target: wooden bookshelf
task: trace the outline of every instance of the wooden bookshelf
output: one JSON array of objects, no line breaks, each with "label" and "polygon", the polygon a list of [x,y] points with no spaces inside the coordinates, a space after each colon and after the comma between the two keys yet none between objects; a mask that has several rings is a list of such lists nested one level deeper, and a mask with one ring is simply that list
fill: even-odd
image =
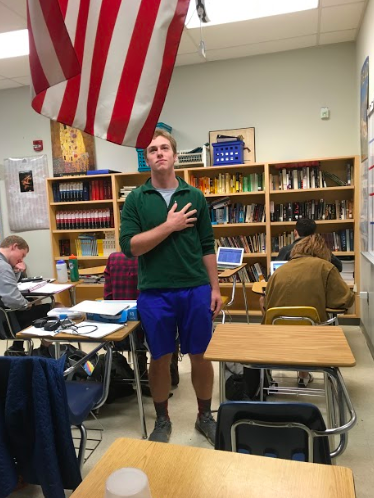
[{"label": "wooden bookshelf", "polygon": [[[337,257],[354,256],[355,263],[354,267],[357,295],[354,307],[349,312],[346,318],[359,318],[359,284],[360,280],[359,255],[359,158],[355,156],[344,156],[342,157],[312,159],[320,162],[322,171],[328,171],[346,181],[346,165],[349,161],[353,166],[352,171],[351,186],[338,186],[328,179],[326,188],[320,188],[273,190],[270,184],[270,175],[275,175],[277,162],[205,167],[190,167],[176,170],[176,174],[189,183],[194,179],[207,178],[212,180],[220,174],[239,174],[246,176],[253,174],[262,174],[262,191],[242,192],[205,192],[207,201],[211,202],[220,197],[230,197],[233,203],[265,205],[265,222],[247,223],[221,223],[212,225],[215,237],[252,236],[256,234],[264,234],[266,245],[266,252],[244,253],[244,260],[249,266],[259,262],[268,274],[270,270],[270,262],[278,253],[271,248],[271,238],[283,233],[292,231],[296,221],[270,221],[270,202],[277,204],[311,201],[323,199],[330,203],[337,201],[348,200],[353,201],[353,219],[316,220],[319,233],[329,233],[345,229],[353,229],[354,237],[354,251],[333,251]],[[99,176],[51,178],[47,179],[52,252],[54,261],[68,258],[59,256],[59,239],[69,238],[74,252],[74,241],[78,233],[101,233],[108,231],[114,232],[115,248],[119,252],[120,211],[125,201],[120,195],[120,189],[125,186],[140,186],[150,177],[149,172],[133,172]],[[96,201],[58,202],[54,200],[52,186],[54,182],[85,181],[89,181],[110,177],[112,194],[111,198]],[[80,206],[89,209],[97,207],[102,208],[109,206],[113,213],[114,226],[109,229],[85,229],[58,230],[56,224],[56,211],[60,209],[78,210]],[[104,286],[96,284],[77,284],[77,302],[102,296]],[[257,296],[251,291],[251,283],[246,283],[247,298],[251,315],[258,318],[261,314]],[[239,284],[230,313],[240,316],[244,315],[244,304],[241,284]],[[104,263],[106,256],[82,256],[78,258],[79,267],[86,268]],[[222,282],[221,287],[222,295],[231,296],[232,284]],[[305,160],[287,162],[291,165]]]}]

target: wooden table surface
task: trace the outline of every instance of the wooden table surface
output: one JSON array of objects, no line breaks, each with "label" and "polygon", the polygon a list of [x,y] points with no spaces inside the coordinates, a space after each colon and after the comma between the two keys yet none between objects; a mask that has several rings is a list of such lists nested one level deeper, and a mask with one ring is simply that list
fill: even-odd
[{"label": "wooden table surface", "polygon": [[336,367],[350,367],[355,365],[355,359],[341,327],[323,326],[309,327],[293,325],[289,326],[231,323],[229,324],[219,324],[216,328],[204,356],[207,360],[236,362],[252,364],[286,365]]},{"label": "wooden table surface", "polygon": [[71,496],[73,498],[104,498],[106,480],[111,473],[122,467],[134,467],[142,469],[148,476],[152,498],[313,498],[355,498],[352,470],[342,467],[298,462],[192,447],[122,438],[116,440]]},{"label": "wooden table surface", "polygon": [[[129,321],[119,329],[111,334],[101,338],[93,338],[89,336],[85,336],[76,334],[60,333],[56,335],[52,336],[43,336],[44,339],[79,341],[80,342],[103,342],[120,341],[126,338],[130,334],[139,326],[140,322],[138,321]],[[21,339],[40,338],[40,336],[27,334],[23,334],[22,332],[17,332],[16,337]]]},{"label": "wooden table surface", "polygon": [[243,269],[246,265],[246,263],[245,263],[233,268],[222,270],[218,270],[218,277],[221,278],[227,278],[231,277],[235,275]]}]

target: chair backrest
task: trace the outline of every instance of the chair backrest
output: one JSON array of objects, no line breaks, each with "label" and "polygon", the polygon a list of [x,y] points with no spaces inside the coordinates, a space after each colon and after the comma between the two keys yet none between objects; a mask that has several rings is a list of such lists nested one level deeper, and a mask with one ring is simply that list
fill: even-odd
[{"label": "chair backrest", "polygon": [[266,311],[264,324],[289,325],[315,325],[320,322],[320,318],[318,312],[315,307],[301,306],[294,306],[290,307],[278,307],[270,308]]},{"label": "chair backrest", "polygon": [[[0,462],[6,462],[6,468],[2,467],[0,474],[0,489],[3,493],[8,489],[10,494],[17,483],[17,472],[23,476],[26,482],[40,484],[46,497],[53,498],[64,496],[63,489],[75,489],[82,480],[72,438],[69,417],[66,391],[63,376],[65,358],[56,360],[39,357],[0,357]],[[17,461],[17,470],[14,468]]]},{"label": "chair backrest", "polygon": [[323,418],[318,408],[314,405],[307,403],[277,402],[230,402],[221,404],[218,413],[215,449],[264,456],[268,456],[301,461],[311,461],[318,463],[331,464],[328,436],[314,437],[313,431],[322,431],[326,430]]}]

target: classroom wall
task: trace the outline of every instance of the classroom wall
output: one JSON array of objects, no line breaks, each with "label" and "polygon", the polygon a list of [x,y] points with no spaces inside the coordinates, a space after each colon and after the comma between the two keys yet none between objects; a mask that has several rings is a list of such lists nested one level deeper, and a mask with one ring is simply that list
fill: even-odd
[{"label": "classroom wall", "polygon": [[[363,23],[357,40],[356,59],[356,77],[358,88],[360,83],[361,69],[366,57],[369,56],[369,103],[374,99],[374,34],[373,30],[374,16],[374,0],[370,0],[367,7]],[[361,299],[361,320],[374,348],[374,264],[361,255],[360,265],[361,263],[361,291],[368,293],[368,299]],[[358,90],[356,94],[357,105],[359,106],[360,96]],[[357,121],[356,132],[359,137],[359,121]]]},{"label": "classroom wall", "polygon": [[[285,160],[358,154],[357,128],[358,116],[355,46],[352,42],[266,55],[175,68],[163,111],[160,120],[173,126],[179,149],[193,148],[207,142],[209,130],[237,128],[255,126],[255,132],[257,161]],[[52,163],[48,120],[36,114],[30,107],[28,88],[0,90],[0,165],[3,158],[27,155],[33,155],[32,139],[43,139],[51,174]],[[122,147],[96,139],[96,151],[98,168],[109,168],[120,171],[137,171],[137,156],[134,150]],[[20,233],[28,240],[31,250],[27,260],[31,274],[50,274],[52,270],[49,230]],[[3,175],[0,173],[0,199],[5,235],[9,234]],[[331,116],[327,121],[320,120],[320,109],[323,105],[329,107]]]}]

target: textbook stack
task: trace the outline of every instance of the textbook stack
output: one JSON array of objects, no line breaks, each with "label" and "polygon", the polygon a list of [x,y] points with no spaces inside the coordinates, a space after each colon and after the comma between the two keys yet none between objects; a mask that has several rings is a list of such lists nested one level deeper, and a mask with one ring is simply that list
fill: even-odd
[{"label": "textbook stack", "polygon": [[354,283],[354,260],[352,259],[350,260],[342,261],[342,265],[343,267],[342,269],[341,276],[345,282],[349,285],[353,285]]},{"label": "textbook stack", "polygon": [[129,193],[133,191],[133,190],[137,188],[136,186],[125,186],[121,188],[119,192],[119,198],[122,199],[126,199]]}]

